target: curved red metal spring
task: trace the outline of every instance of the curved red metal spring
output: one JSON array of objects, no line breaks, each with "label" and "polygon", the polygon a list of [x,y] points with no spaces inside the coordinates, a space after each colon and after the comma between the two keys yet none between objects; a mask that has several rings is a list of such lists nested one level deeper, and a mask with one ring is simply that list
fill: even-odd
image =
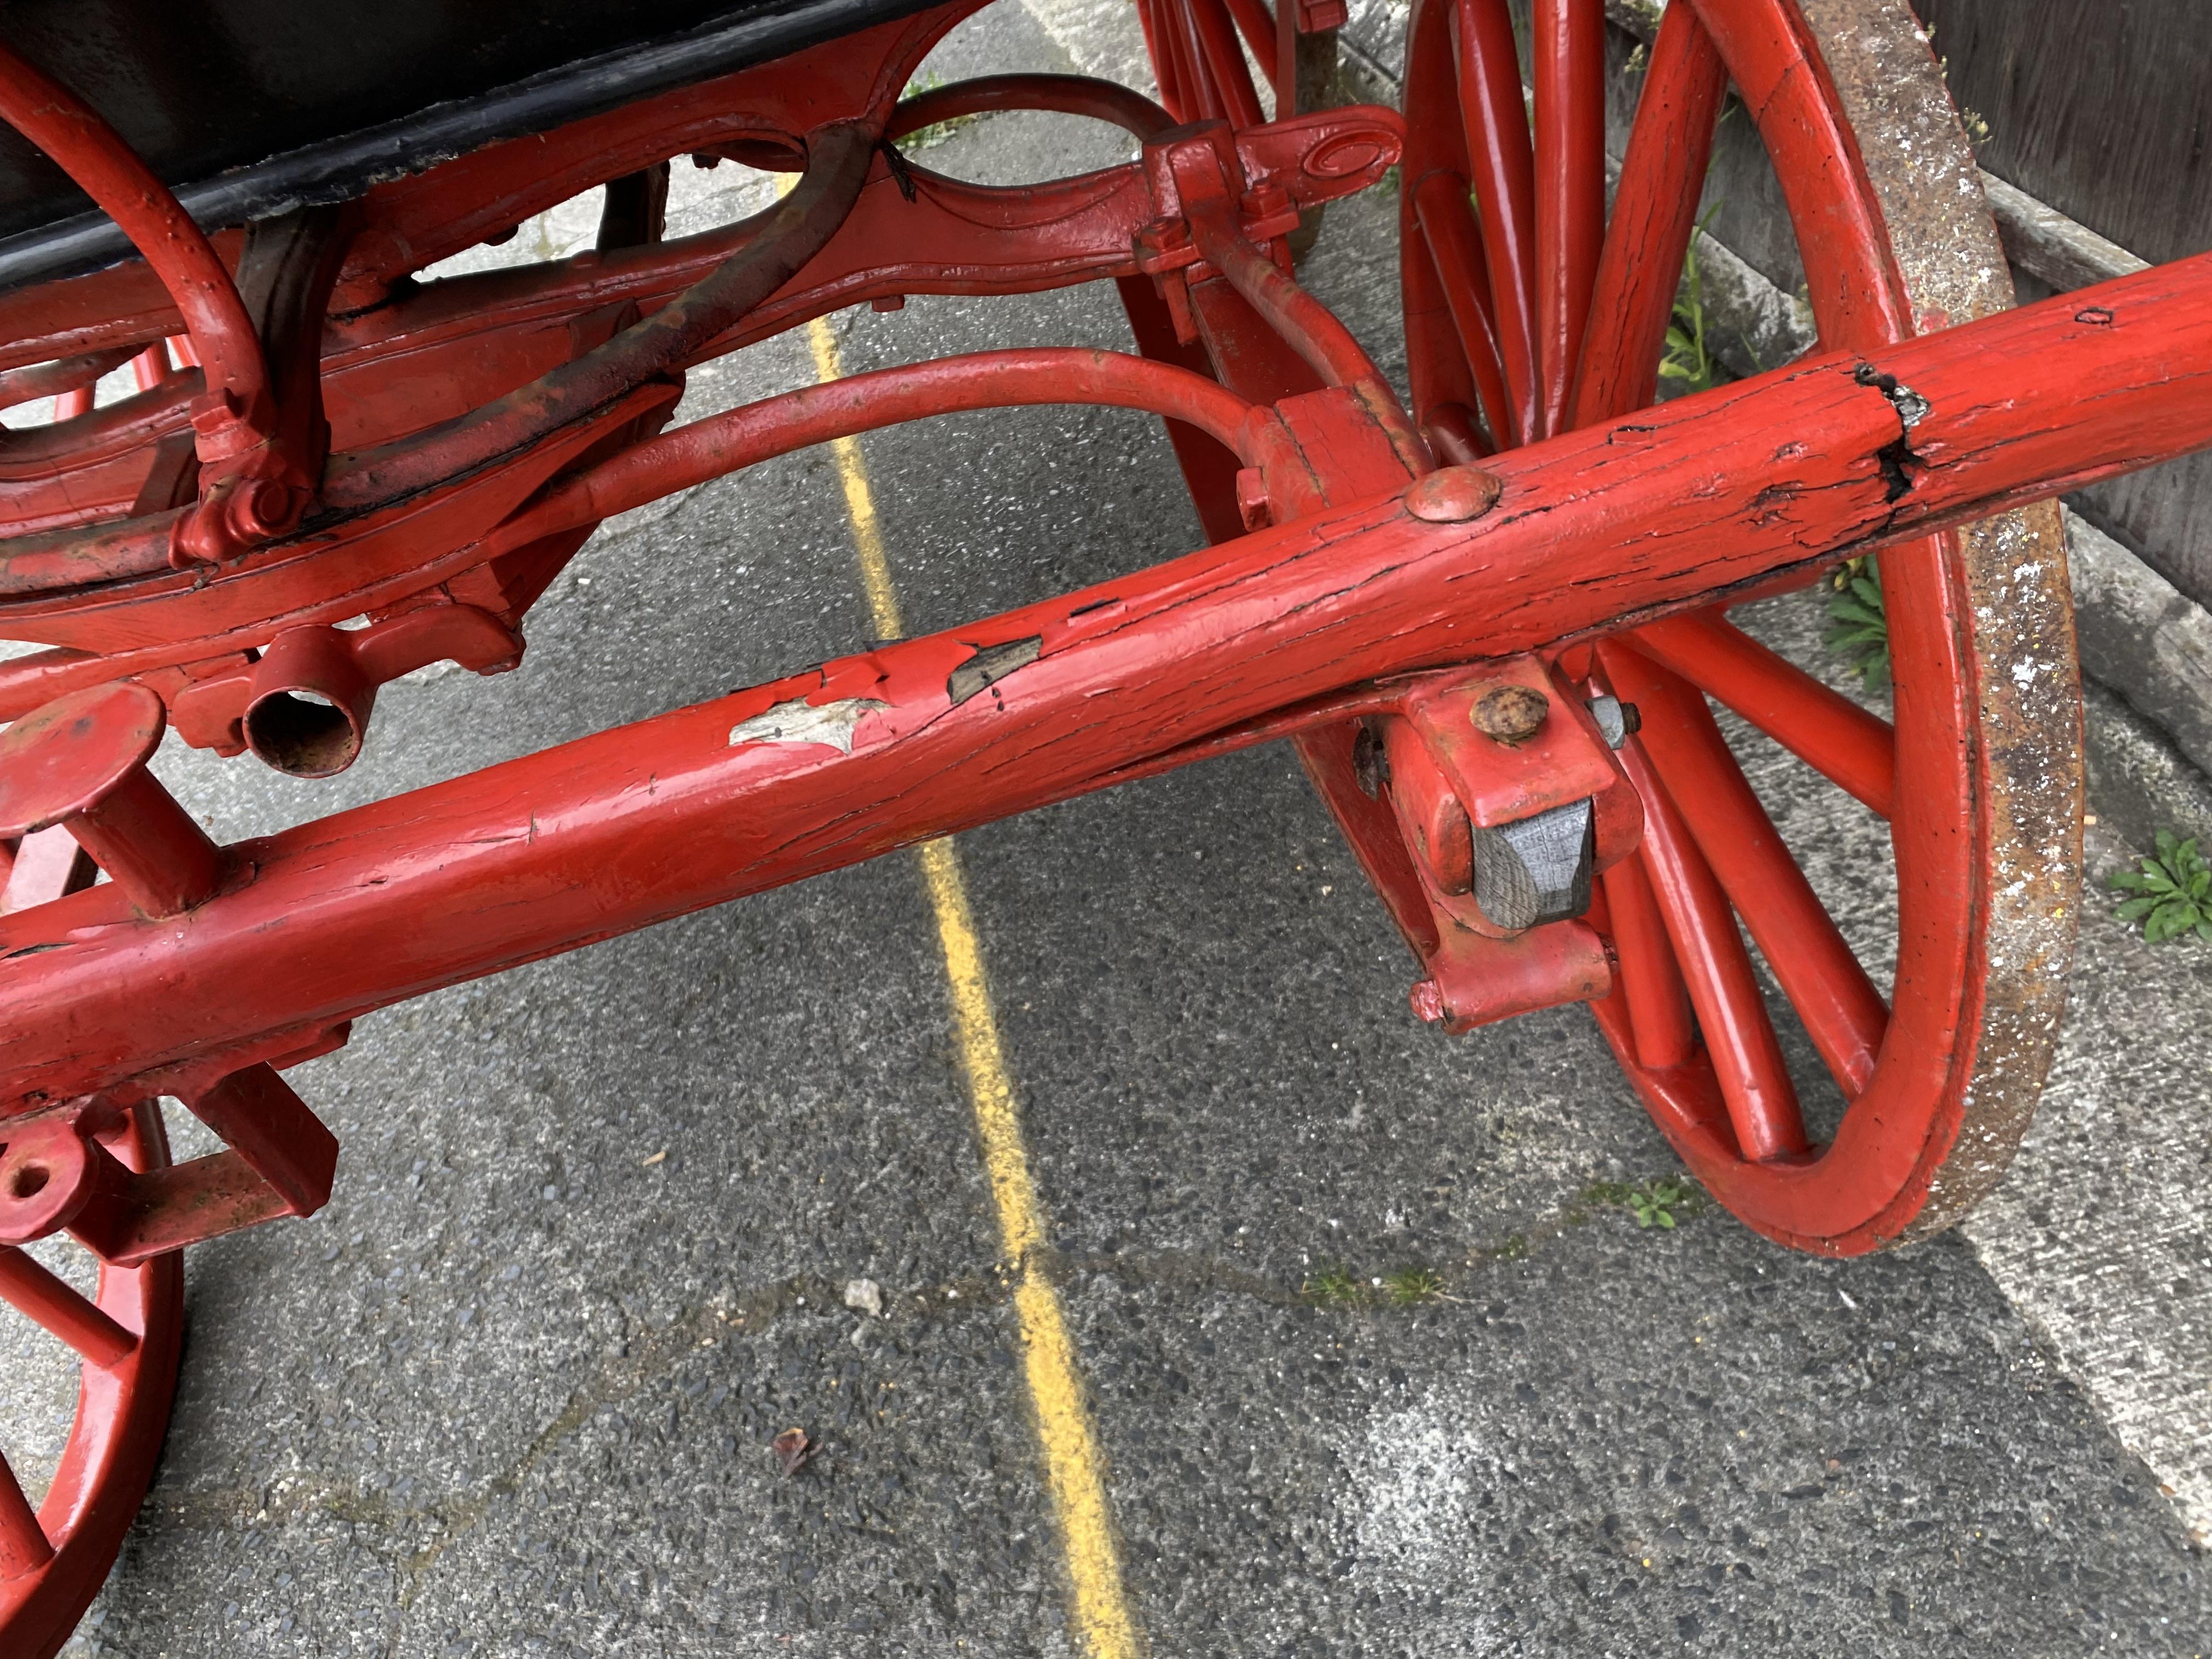
[{"label": "curved red metal spring", "polygon": [[970,354],[864,373],[774,397],[694,422],[646,441],[556,487],[542,501],[501,527],[493,545],[501,551],[592,523],[737,470],[802,447],[936,415],[988,408],[1068,404],[1123,407],[1188,422],[1255,465],[1249,422],[1254,406],[1206,377],[1186,369],[1128,355],[1077,348],[1035,348]]},{"label": "curved red metal spring", "polygon": [[4,46],[0,46],[0,117],[39,148],[121,227],[173,297],[183,318],[210,391],[226,395],[233,416],[259,434],[268,422],[269,376],[258,333],[230,276],[202,231],[151,170],[100,117],[68,89]]},{"label": "curved red metal spring", "polygon": [[1142,140],[1152,138],[1177,125],[1173,114],[1132,88],[1093,77],[1038,73],[981,76],[934,88],[903,100],[896,106],[884,136],[892,142],[942,121],[981,112],[1017,110],[1052,112],[1086,117],[1122,127]]}]

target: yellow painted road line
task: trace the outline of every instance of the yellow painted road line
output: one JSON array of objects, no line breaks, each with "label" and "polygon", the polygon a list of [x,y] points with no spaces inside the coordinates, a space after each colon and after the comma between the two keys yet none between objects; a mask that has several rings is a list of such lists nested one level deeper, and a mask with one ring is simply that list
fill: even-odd
[{"label": "yellow painted road line", "polygon": [[[946,837],[915,849],[935,918],[949,985],[955,1033],[1006,1258],[1016,1274],[1013,1303],[1024,1348],[1025,1379],[1037,1426],[1048,1488],[1070,1581],[1074,1629],[1089,1659],[1135,1659],[1144,1650],[1125,1587],[1097,1437],[1081,1383],[1078,1358],[1057,1291],[1039,1264],[1046,1231],[1026,1152],[1016,1092],[991,998],[979,934],[954,843]],[[857,439],[844,438],[832,444],[876,636],[889,641],[903,634],[900,607],[882,543],[870,484]],[[816,319],[808,329],[817,377],[825,383],[843,374],[836,342],[825,319]]]}]

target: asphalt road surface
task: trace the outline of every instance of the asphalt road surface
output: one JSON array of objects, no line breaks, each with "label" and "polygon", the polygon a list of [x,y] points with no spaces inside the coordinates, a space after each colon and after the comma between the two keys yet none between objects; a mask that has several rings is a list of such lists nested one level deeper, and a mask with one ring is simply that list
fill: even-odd
[{"label": "asphalt road surface", "polygon": [[[71,1653],[156,1656],[1638,1655],[2191,1656],[2212,1650],[2212,1574],[2195,1539],[2212,1522],[2203,1022],[2212,951],[2148,951],[2091,903],[2069,1052],[2030,1151],[1972,1228],[1905,1252],[1841,1265],[1786,1254],[1693,1200],[1644,1227],[1619,1191],[1677,1170],[1579,1008],[1446,1040],[1407,1012],[1408,961],[1286,750],[1265,747],[617,940],[361,1021],[349,1048],[292,1074],[345,1146],[326,1211],[194,1249],[182,1392],[154,1494]],[[363,763],[319,786],[170,748],[159,769],[222,839],[258,833],[758,681],[883,635],[886,603],[918,634],[1137,568],[1194,545],[1197,528],[1157,422],[1113,411],[1042,410],[947,417],[774,462],[607,527],[532,615],[526,665],[496,680],[434,672],[386,690]],[[997,344],[1127,342],[1110,289],[842,313],[694,376],[687,416],[845,371]],[[1756,781],[1840,908],[1880,921],[1879,826],[1767,754]],[[1127,61],[1127,25],[1043,2],[994,8],[942,50],[939,73]],[[1306,276],[1398,374],[1391,198],[1337,206]],[[945,137],[927,165],[994,181],[1048,177],[1121,158],[1115,137],[1060,118],[997,116]],[[68,1376],[14,1339],[0,1353],[0,1443],[38,1486],[71,1403]],[[711,222],[766,182],[731,167],[679,178],[680,226]],[[1768,606],[1758,626],[1815,661],[1819,613],[1806,598]],[[592,215],[558,213],[498,258],[563,252]],[[769,1442],[797,1426],[819,1449],[789,1477]],[[1030,1273],[1005,1265],[1007,1226],[1037,1229]]]}]

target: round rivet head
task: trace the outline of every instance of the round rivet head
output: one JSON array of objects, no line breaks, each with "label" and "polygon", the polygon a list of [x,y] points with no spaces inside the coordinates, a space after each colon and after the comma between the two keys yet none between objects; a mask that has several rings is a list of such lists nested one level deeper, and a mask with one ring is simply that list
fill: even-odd
[{"label": "round rivet head", "polygon": [[1542,692],[1528,686],[1508,684],[1493,687],[1479,699],[1473,712],[1473,722],[1486,737],[1502,744],[1518,744],[1532,738],[1543,727],[1549,713],[1549,701]]},{"label": "round rivet head", "polygon": [[1503,482],[1494,475],[1475,467],[1453,466],[1441,469],[1418,480],[1408,490],[1404,500],[1408,514],[1420,520],[1439,523],[1467,522],[1481,515],[1498,501]]}]

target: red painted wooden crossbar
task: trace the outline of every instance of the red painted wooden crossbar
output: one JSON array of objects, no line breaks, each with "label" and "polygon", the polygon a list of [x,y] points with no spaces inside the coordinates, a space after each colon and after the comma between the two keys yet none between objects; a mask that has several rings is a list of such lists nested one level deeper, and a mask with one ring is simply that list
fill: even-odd
[{"label": "red painted wooden crossbar", "polygon": [[0,1108],[64,1097],[125,1081],[168,1091],[313,1043],[318,1033],[363,1011],[1074,794],[1132,768],[1304,701],[1401,672],[1537,648],[1669,609],[1750,594],[1763,582],[2212,443],[2212,255],[1859,356],[1839,355],[1518,450],[1489,463],[1504,486],[1492,507],[1462,523],[1416,519],[1397,495],[1370,499],[945,634],[902,642],[317,822],[236,849],[226,890],[181,919],[144,920],[110,886],[0,921]]}]

